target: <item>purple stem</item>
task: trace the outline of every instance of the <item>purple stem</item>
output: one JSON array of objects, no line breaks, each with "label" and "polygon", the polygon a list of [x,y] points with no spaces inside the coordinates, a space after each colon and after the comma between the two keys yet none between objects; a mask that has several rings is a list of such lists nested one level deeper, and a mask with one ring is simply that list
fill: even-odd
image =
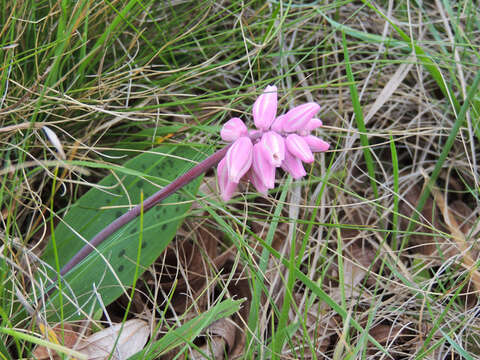
[{"label": "purple stem", "polygon": [[[184,174],[180,176],[172,182],[148,198],[143,201],[143,213],[145,213],[158,203],[170,195],[189,183],[214,166],[224,157],[229,147],[230,146],[226,146],[195,166]],[[139,204],[121,216],[116,219],[97,234],[78,252],[73,257],[60,271],[60,276],[63,276],[89,255],[93,250],[111,235],[119,229],[140,215],[142,206]]]}]

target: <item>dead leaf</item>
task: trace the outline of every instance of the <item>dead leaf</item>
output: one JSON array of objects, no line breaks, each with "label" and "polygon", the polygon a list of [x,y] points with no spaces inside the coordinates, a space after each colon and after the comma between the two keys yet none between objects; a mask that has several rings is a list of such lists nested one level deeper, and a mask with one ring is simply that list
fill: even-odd
[{"label": "dead leaf", "polygon": [[248,279],[242,265],[236,261],[233,254],[229,253],[229,256],[226,258],[224,263],[219,267],[222,274],[223,282],[224,284],[233,272],[234,274],[229,284],[227,285],[229,296],[235,299],[245,299],[239,312],[231,316],[229,320],[227,319],[232,326],[228,326],[229,334],[223,336],[229,346],[228,358],[231,359],[235,358],[243,353],[246,339],[245,336],[245,325],[248,320],[248,315],[250,311],[251,297],[251,292]]},{"label": "dead leaf", "polygon": [[[416,339],[411,330],[407,327],[397,324],[394,325],[382,323],[377,325],[370,329],[369,333],[372,337],[389,350],[391,355],[400,353],[405,349],[410,349],[418,343],[419,339]],[[378,347],[369,342],[367,353],[372,357],[379,353]],[[412,340],[416,343],[411,344]]]},{"label": "dead leaf", "polygon": [[[73,349],[75,344],[79,341],[79,335],[73,328],[69,323],[63,324],[63,330],[61,324],[56,325],[56,326],[49,330],[48,336],[50,341],[60,344],[68,348]],[[42,346],[37,346],[34,351],[33,354],[35,358],[40,360],[45,359],[62,359],[62,356],[59,355],[46,347]]]},{"label": "dead leaf", "polygon": [[[300,318],[305,319],[305,328],[308,334],[305,334],[303,327],[299,327],[298,331],[293,335],[291,340],[295,346],[302,349],[302,359],[318,359],[320,354],[324,354],[332,344],[333,339],[337,336],[336,330],[340,321],[340,316],[331,311],[327,304],[322,301],[318,301],[313,304],[306,306],[302,299],[304,295],[299,293],[295,293],[295,301],[299,309],[299,313],[290,312],[290,318],[294,321],[299,321],[294,315],[300,315]],[[311,347],[305,347],[305,337],[311,338],[315,353],[312,353]]]},{"label": "dead leaf", "polygon": [[[209,337],[208,341],[202,346],[200,347],[200,351],[192,351],[192,359],[206,359],[202,353],[208,355],[208,358],[220,359],[224,359],[226,354],[230,354],[230,349],[234,348],[236,337],[236,326],[230,319],[227,318],[221,319],[211,324],[207,330]],[[231,359],[231,356],[227,357]]]},{"label": "dead leaf", "polygon": [[[209,282],[211,275],[211,268],[214,263],[217,256],[217,250],[218,240],[205,225],[194,224],[191,231],[184,233],[184,239],[178,239],[170,244],[166,250],[166,254],[158,260],[155,266],[157,273],[161,274],[160,285],[167,293],[175,284],[175,291],[171,303],[174,309],[178,314],[182,314],[189,308],[194,300],[197,307],[207,302],[208,292],[203,291]],[[164,299],[157,299],[161,303]],[[153,283],[150,279],[149,283]]]},{"label": "dead leaf", "polygon": [[449,205],[451,211],[453,215],[459,224],[461,231],[467,236],[475,225],[476,218],[472,218],[472,211],[462,200],[456,200]]},{"label": "dead leaf", "polygon": [[107,359],[111,355],[111,360],[121,360],[126,359],[143,349],[150,335],[150,330],[147,322],[137,319],[133,319],[125,322],[122,329],[122,324],[116,324],[110,327],[100,331],[92,335],[82,342],[78,350],[88,355],[90,359]]},{"label": "dead leaf", "polygon": [[[208,342],[199,348],[199,350],[195,350],[191,352],[191,359],[197,360],[210,359],[214,359],[218,360],[225,359],[225,341],[222,337],[216,336],[211,338]],[[205,354],[206,356],[202,355]]]},{"label": "dead leaf", "polygon": [[462,231],[447,203],[442,194],[438,189],[434,188],[433,187],[432,192],[434,194],[437,205],[440,209],[449,231],[457,245],[458,249],[461,253],[463,260],[463,266],[468,270],[476,292],[480,292],[480,272],[478,271],[478,267],[476,263],[476,256],[472,252],[466,240],[465,235]]},{"label": "dead leaf", "polygon": [[[242,305],[241,310],[228,318],[222,319],[214,323],[203,332],[195,341],[200,350],[211,358],[220,359],[226,354],[228,359],[235,359],[243,353],[245,345],[245,330],[244,326],[247,322],[251,297],[249,285],[242,266],[237,262],[231,253],[229,251],[216,257],[213,262],[218,269],[219,277],[219,282],[211,285],[214,288],[211,294],[220,293],[224,290],[223,285],[227,283],[228,297],[239,299],[247,299]],[[178,357],[178,348],[166,354],[162,355],[161,359],[173,359]],[[189,354],[189,358],[202,359],[202,355],[200,352],[192,350]],[[208,309],[208,304],[199,302],[199,310]],[[232,276],[230,283],[226,281]],[[222,284],[221,290],[218,284]]]},{"label": "dead leaf", "polygon": [[375,259],[375,250],[368,246],[360,246],[359,241],[353,243],[345,249],[345,254],[348,258],[344,260],[344,284],[352,288],[352,292],[360,284],[369,271],[376,271],[378,264],[374,263]]},{"label": "dead leaf", "polygon": [[398,325],[394,326],[389,325],[385,324],[380,324],[373,327],[369,332],[371,336],[381,344],[383,345],[394,342],[398,342],[398,338],[402,333],[402,327]]},{"label": "dead leaf", "polygon": [[[424,255],[431,256],[437,253],[436,241],[439,239],[429,234],[433,234],[431,228],[432,226],[437,229],[442,229],[442,226],[440,222],[440,212],[437,207],[436,207],[432,197],[429,197],[425,204],[418,221],[420,224],[415,227],[413,231],[417,233],[410,235],[408,247],[413,251]],[[407,230],[410,218],[412,218],[422,192],[420,185],[413,185],[406,193],[399,206],[399,213],[407,217],[407,218],[400,217],[399,222],[399,226],[400,230],[405,231]]]}]

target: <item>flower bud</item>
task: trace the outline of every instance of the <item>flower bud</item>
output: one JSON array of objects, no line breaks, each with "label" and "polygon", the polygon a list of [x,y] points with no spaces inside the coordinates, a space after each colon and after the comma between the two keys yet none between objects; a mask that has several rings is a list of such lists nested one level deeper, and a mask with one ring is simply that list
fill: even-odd
[{"label": "flower bud", "polygon": [[319,127],[323,126],[323,124],[321,120],[316,118],[313,118],[309,120],[305,127],[305,130],[310,131],[311,131]]},{"label": "flower bud", "polygon": [[258,177],[254,170],[252,168],[248,173],[248,177],[250,181],[254,186],[258,192],[264,195],[267,195],[268,189],[264,184]]},{"label": "flower bud", "polygon": [[272,130],[280,134],[281,133],[285,130],[282,129],[284,124],[287,119],[286,114],[283,114],[275,119],[271,126],[271,130]]}]

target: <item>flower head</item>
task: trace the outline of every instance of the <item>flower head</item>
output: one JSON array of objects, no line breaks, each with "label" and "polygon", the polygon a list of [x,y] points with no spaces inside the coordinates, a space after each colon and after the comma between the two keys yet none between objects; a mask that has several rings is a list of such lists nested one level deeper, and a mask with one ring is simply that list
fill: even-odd
[{"label": "flower head", "polygon": [[320,108],[318,104],[311,102],[293,108],[285,114],[276,117],[277,107],[277,86],[267,86],[263,93],[258,97],[253,106],[253,120],[257,129],[249,130],[241,119],[233,118],[223,125],[221,132],[222,139],[228,142],[233,142],[226,155],[220,162],[217,168],[219,188],[223,199],[227,201],[232,197],[240,181],[245,180],[250,181],[260,193],[266,194],[268,190],[274,187],[276,167],[280,167],[285,171],[291,174],[294,179],[298,179],[306,175],[302,162],[310,163],[314,161],[313,153],[327,151],[330,144],[309,133],[322,125],[322,121],[314,117]]}]

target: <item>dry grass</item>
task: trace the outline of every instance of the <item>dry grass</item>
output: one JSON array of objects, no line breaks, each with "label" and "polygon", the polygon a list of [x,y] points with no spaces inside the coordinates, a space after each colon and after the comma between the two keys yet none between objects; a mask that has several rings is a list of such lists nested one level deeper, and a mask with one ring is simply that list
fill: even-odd
[{"label": "dry grass", "polygon": [[[432,359],[480,359],[478,308],[479,274],[478,267],[479,202],[478,139],[480,135],[478,89],[472,88],[478,80],[478,11],[474,1],[437,1],[419,6],[410,2],[317,2],[309,3],[212,1],[196,2],[131,2],[63,1],[4,1],[0,24],[0,140],[2,156],[0,198],[2,251],[0,295],[1,306],[0,352],[4,358],[32,357],[33,344],[19,333],[39,334],[38,322],[45,324],[44,311],[31,290],[40,288],[37,267],[52,230],[73,204],[115,166],[162,143],[210,147],[219,142],[219,126],[234,115],[249,122],[252,102],[266,84],[277,84],[282,112],[306,100],[321,104],[322,137],[332,144],[331,151],[319,156],[304,180],[294,183],[284,175],[266,199],[249,188],[226,205],[218,200],[213,172],[205,177],[193,209],[162,256],[140,276],[133,294],[128,286],[125,295],[93,312],[83,307],[84,316],[68,328],[85,337],[102,325],[140,317],[149,324],[151,336],[147,350],[172,329],[214,309],[223,299],[245,299],[240,310],[211,322],[191,325],[199,332],[165,346],[162,358],[173,358],[182,351],[187,357],[345,359],[355,358]],[[57,135],[59,143],[45,132],[45,125]],[[154,352],[142,355],[148,359],[160,356]]]}]

